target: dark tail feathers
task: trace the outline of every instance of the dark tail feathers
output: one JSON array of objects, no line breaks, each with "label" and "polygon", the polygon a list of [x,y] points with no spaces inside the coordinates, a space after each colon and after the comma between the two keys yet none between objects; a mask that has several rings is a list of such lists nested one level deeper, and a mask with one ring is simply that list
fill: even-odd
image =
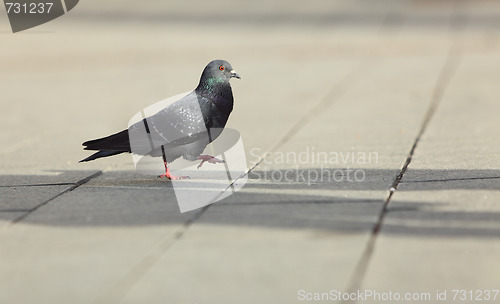
[{"label": "dark tail feathers", "polygon": [[131,152],[130,143],[127,129],[122,131],[103,138],[87,141],[82,144],[85,146],[84,150],[99,150],[99,151],[84,159],[79,162],[84,162],[93,160],[98,158],[110,156],[120,154],[126,152]]},{"label": "dark tail feathers", "polygon": [[84,149],[87,150],[98,150],[117,151],[130,152],[130,143],[128,134],[128,130],[125,130],[103,138],[87,141],[83,143]]}]

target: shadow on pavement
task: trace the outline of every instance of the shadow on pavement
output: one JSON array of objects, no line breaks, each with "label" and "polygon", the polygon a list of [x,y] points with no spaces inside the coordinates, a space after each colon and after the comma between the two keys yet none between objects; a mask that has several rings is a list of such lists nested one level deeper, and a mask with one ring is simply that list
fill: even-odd
[{"label": "shadow on pavement", "polygon": [[[81,179],[98,173],[86,171],[68,171],[56,176],[0,176],[0,220],[2,214],[19,213],[23,224],[58,226],[84,226],[88,227],[113,226],[132,226],[186,224],[196,218],[196,224],[239,226],[280,229],[310,229],[333,233],[354,233],[370,231],[378,220],[392,183],[398,172],[393,170],[360,169],[365,171],[365,179],[360,182],[353,181],[301,183],[262,178],[271,172],[257,171],[250,174],[248,182],[241,191],[207,208],[181,214],[178,208],[174,190],[170,181],[142,175],[132,172],[109,172],[96,177],[78,187],[71,188]],[[468,202],[465,209],[462,203],[454,204],[452,198],[441,195],[435,199],[404,201],[398,199],[396,203],[390,204],[383,227],[385,233],[407,235],[472,237],[500,237],[500,211],[493,211],[490,206],[475,206],[475,201]],[[499,191],[500,170],[409,170],[403,179],[396,193],[426,193],[426,197],[448,190]]]}]

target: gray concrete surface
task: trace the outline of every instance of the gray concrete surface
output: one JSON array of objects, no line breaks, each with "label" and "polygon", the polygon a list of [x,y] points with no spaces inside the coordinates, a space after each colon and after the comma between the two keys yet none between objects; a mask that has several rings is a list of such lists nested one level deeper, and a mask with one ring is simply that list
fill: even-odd
[{"label": "gray concrete surface", "polygon": [[[25,32],[11,34],[5,13],[0,15],[0,80],[2,91],[0,119],[0,251],[0,303],[338,303],[337,299],[301,300],[300,293],[358,292],[370,290],[431,297],[419,303],[471,303],[479,299],[455,299],[453,289],[468,290],[475,296],[500,288],[499,125],[500,4],[493,1],[383,1],[219,1],[186,3],[121,1],[83,1],[66,16]],[[87,155],[80,143],[126,128],[128,120],[141,109],[167,97],[193,89],[205,64],[215,58],[228,59],[244,79],[232,82],[236,106],[227,126],[241,132],[249,165],[248,182],[241,191],[211,206],[180,215],[172,183],[135,172],[131,156],[123,155],[84,164],[76,163]],[[363,173],[363,180],[302,179],[299,171],[337,177],[353,169]],[[279,158],[285,155],[311,155],[315,152],[357,157],[343,160]],[[350,301],[360,303],[380,302],[372,298]],[[446,299],[437,299],[437,291],[447,291]],[[500,303],[500,295],[493,299],[481,303]],[[369,162],[358,156],[376,154]],[[383,300],[387,303],[413,302]]]}]

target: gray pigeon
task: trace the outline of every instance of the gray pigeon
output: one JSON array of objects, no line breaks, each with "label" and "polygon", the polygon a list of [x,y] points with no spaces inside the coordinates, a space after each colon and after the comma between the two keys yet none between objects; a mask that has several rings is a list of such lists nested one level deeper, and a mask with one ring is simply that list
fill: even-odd
[{"label": "gray pigeon", "polygon": [[205,67],[198,86],[192,92],[151,116],[131,125],[128,129],[106,137],[84,142],[85,150],[95,150],[99,151],[79,162],[85,162],[126,152],[141,155],[149,155],[155,157],[163,157],[166,173],[160,176],[172,179],[186,178],[171,175],[167,164],[180,157],[192,161],[201,160],[198,169],[204,162],[215,163],[224,162],[210,155],[201,155],[206,146],[219,136],[225,126],[233,107],[233,97],[229,80],[234,77],[240,79],[240,76],[236,73],[228,62],[223,60],[214,60]]}]

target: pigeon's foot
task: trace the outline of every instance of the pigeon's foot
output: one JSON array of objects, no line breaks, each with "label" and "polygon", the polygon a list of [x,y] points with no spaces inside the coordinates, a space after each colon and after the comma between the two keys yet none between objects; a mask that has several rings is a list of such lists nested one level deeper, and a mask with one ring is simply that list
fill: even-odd
[{"label": "pigeon's foot", "polygon": [[198,160],[202,160],[200,164],[197,167],[198,169],[201,168],[204,162],[213,163],[211,164],[220,163],[225,163],[225,161],[214,157],[215,156],[205,155],[200,155],[198,158]]},{"label": "pigeon's foot", "polygon": [[160,178],[167,178],[171,180],[177,180],[188,179],[191,177],[187,176],[175,176],[171,174],[166,162],[165,161],[165,165],[166,173],[159,176],[157,177]]}]

